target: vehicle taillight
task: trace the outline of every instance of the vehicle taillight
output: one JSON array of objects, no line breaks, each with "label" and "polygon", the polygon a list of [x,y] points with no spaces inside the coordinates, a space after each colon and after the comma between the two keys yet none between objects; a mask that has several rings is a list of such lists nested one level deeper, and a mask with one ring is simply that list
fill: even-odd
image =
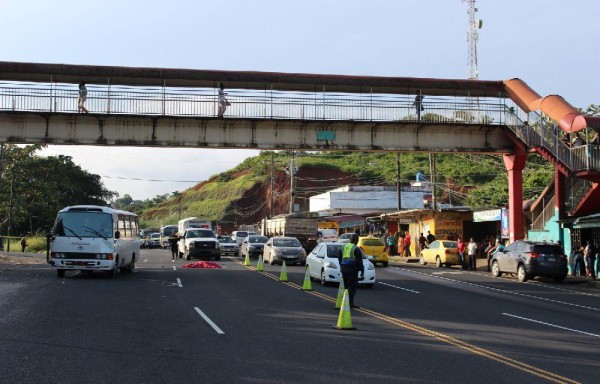
[{"label": "vehicle taillight", "polygon": [[532,252],[531,254],[530,252],[530,257],[532,258],[536,258],[540,257],[540,254],[538,253]]},{"label": "vehicle taillight", "polygon": [[447,254],[454,254],[454,251],[450,250],[451,249],[446,249],[445,252]]}]

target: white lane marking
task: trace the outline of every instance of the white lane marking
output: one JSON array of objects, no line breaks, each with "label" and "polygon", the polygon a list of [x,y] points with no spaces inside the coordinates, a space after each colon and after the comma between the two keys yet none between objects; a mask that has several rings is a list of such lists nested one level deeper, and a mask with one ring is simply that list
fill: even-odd
[{"label": "white lane marking", "polygon": [[457,271],[450,271],[446,272],[432,272],[433,275],[441,275],[448,274],[452,275],[459,274],[463,274],[463,272]]},{"label": "white lane marking", "polygon": [[176,266],[172,266],[173,270],[176,270]]},{"label": "white lane marking", "polygon": [[398,289],[414,293],[419,294],[420,292],[418,291],[405,288],[400,287],[386,283],[381,282],[377,282],[380,284],[397,289]]},{"label": "white lane marking", "polygon": [[194,308],[201,317],[218,333],[220,334],[224,334],[224,332],[207,316],[197,307],[194,307]]},{"label": "white lane marking", "polygon": [[181,278],[177,278],[177,283],[180,288],[184,287],[182,285],[182,283],[180,279]]},{"label": "white lane marking", "polygon": [[536,320],[518,316],[506,313],[502,313],[502,316],[503,315],[523,320],[548,326],[573,332],[584,334],[589,336],[598,337],[600,338],[600,335],[595,334],[577,330],[548,323]]},{"label": "white lane marking", "polygon": [[449,281],[486,289],[490,290],[528,298],[549,302],[570,306],[580,308],[596,311],[600,312],[600,308],[591,307],[572,303],[535,296],[506,290],[487,286],[474,283],[470,282],[462,281],[441,276],[436,276],[421,272],[409,270],[410,269],[398,268],[403,271],[422,275],[427,276],[432,278],[441,279]]},{"label": "white lane marking", "polygon": [[144,259],[143,261],[144,263],[148,262],[148,259]]}]

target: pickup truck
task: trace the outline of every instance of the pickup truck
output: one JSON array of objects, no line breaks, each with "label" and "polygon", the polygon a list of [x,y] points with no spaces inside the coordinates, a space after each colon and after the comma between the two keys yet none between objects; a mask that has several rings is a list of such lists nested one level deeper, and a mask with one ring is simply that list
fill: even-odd
[{"label": "pickup truck", "polygon": [[213,258],[218,261],[221,255],[220,245],[216,235],[211,229],[195,228],[187,228],[184,232],[178,243],[178,247],[179,255],[190,261],[191,257],[199,258]]}]

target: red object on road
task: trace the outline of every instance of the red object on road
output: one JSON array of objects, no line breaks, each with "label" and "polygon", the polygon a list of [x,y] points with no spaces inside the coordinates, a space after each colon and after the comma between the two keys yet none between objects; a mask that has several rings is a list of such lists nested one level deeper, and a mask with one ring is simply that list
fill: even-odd
[{"label": "red object on road", "polygon": [[219,264],[215,262],[205,261],[197,261],[199,262],[190,263],[183,265],[182,268],[196,268],[215,269],[222,268]]}]

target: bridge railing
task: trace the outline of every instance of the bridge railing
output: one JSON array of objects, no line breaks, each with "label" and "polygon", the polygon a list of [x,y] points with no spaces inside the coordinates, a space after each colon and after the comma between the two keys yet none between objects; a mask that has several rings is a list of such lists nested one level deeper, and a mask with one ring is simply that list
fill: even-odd
[{"label": "bridge railing", "polygon": [[[388,122],[399,121],[418,121],[465,124],[501,124],[505,122],[506,106],[497,99],[425,96],[419,120],[412,95],[346,94],[319,92],[299,92],[228,90],[227,98],[231,104],[225,113],[226,117],[265,119],[339,120]],[[214,89],[126,88],[117,89],[88,87],[87,98],[85,106],[90,113],[132,115],[151,115],[205,117],[216,117],[218,112],[218,95]],[[58,86],[0,84],[0,110],[65,113],[77,113],[78,90],[64,85]]]}]

